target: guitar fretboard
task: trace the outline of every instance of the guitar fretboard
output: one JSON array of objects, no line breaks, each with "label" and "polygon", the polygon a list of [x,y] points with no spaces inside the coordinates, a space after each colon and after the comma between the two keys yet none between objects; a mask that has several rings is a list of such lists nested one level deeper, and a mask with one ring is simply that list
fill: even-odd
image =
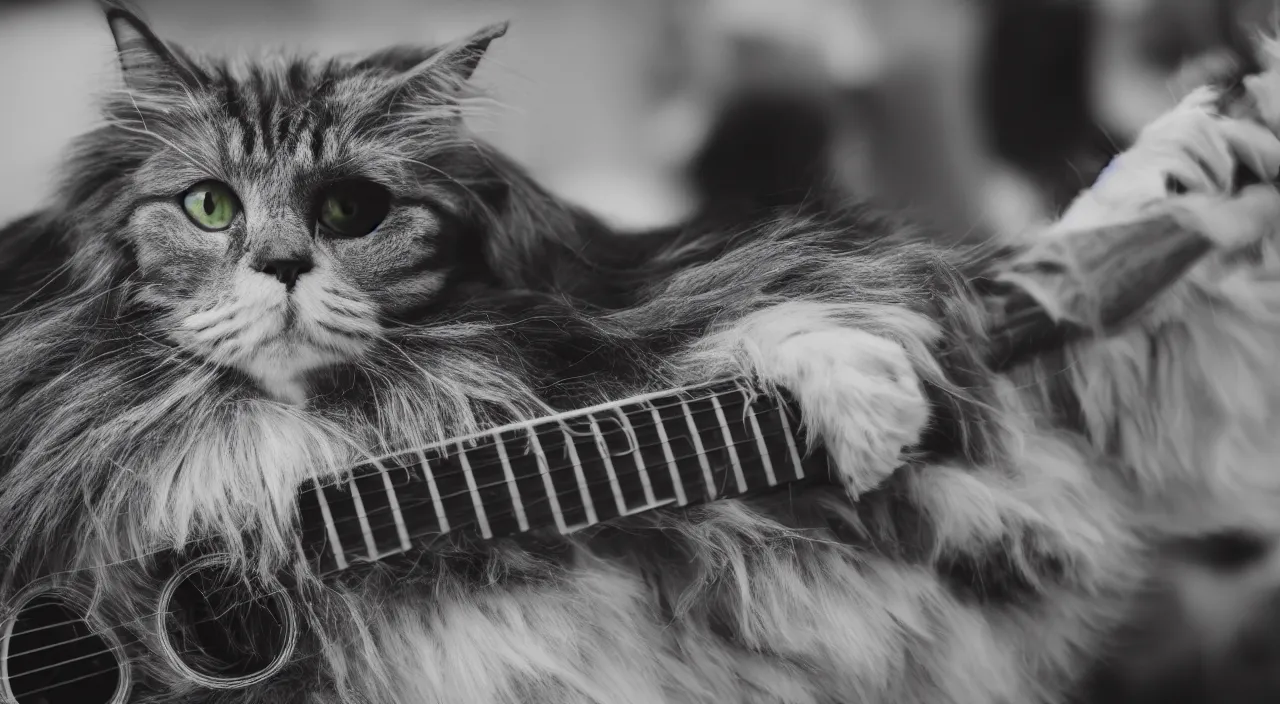
[{"label": "guitar fretboard", "polygon": [[343,571],[356,562],[382,560],[452,531],[469,530],[486,539],[550,528],[565,535],[616,518],[667,506],[682,506],[744,495],[827,473],[826,456],[818,450],[806,455],[795,410],[773,397],[754,393],[736,382],[728,382],[635,398],[537,421],[499,427],[480,435],[441,443],[359,466],[345,480],[317,485],[309,482],[299,495],[301,523],[299,547],[311,566],[322,574]]}]

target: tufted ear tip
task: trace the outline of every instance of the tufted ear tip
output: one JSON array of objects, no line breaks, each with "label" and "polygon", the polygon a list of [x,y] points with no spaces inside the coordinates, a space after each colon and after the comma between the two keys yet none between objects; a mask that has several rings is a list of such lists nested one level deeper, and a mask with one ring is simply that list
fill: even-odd
[{"label": "tufted ear tip", "polygon": [[487,41],[491,41],[505,36],[510,28],[510,21],[505,20],[488,25],[478,31],[476,36],[482,36],[487,37]]},{"label": "tufted ear tip", "polygon": [[389,83],[383,100],[376,101],[411,110],[421,107],[432,113],[442,105],[451,105],[468,92],[473,74],[486,54],[492,41],[505,35],[510,25],[504,21],[488,25],[462,39],[432,48],[391,47],[367,58],[358,65],[389,69],[399,75]]},{"label": "tufted ear tip", "polygon": [[198,84],[197,76],[180,51],[176,51],[160,38],[132,5],[125,0],[98,0],[116,45],[119,62],[126,83],[136,90],[145,90],[176,81],[192,85]]},{"label": "tufted ear tip", "polygon": [[123,50],[125,46],[140,42],[154,42],[159,41],[139,10],[132,3],[125,0],[98,0],[98,5],[102,11],[115,40],[117,47]]},{"label": "tufted ear tip", "polygon": [[509,28],[509,21],[502,21],[485,26],[464,39],[446,46],[439,52],[431,63],[436,70],[442,70],[450,74],[456,79],[464,82],[470,80],[493,41],[505,36]]},{"label": "tufted ear tip", "polygon": [[467,41],[473,42],[479,39],[483,38],[487,41],[503,37],[508,31],[510,27],[510,20],[503,20],[485,26],[472,35]]},{"label": "tufted ear tip", "polygon": [[100,0],[100,5],[118,50],[122,53],[128,48],[136,46],[155,38],[154,34],[144,20],[134,10],[123,3],[112,0]]}]

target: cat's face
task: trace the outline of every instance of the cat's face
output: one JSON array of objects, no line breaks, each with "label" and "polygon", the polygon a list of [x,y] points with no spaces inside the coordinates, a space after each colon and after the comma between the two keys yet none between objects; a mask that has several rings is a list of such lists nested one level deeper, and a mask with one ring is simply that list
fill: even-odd
[{"label": "cat's face", "polygon": [[442,286],[450,267],[449,224],[460,205],[456,180],[428,162],[457,147],[458,114],[450,89],[468,78],[486,44],[502,30],[496,27],[453,50],[434,52],[386,52],[361,62],[284,61],[252,64],[242,69],[202,64],[163,44],[131,15],[113,18],[130,100],[137,105],[138,119],[119,125],[145,149],[116,200],[128,204],[115,235],[133,254],[145,303],[163,312],[165,332],[173,343],[214,363],[245,372],[278,399],[301,402],[308,372],[330,365],[358,360],[381,333],[383,321],[430,299]]}]

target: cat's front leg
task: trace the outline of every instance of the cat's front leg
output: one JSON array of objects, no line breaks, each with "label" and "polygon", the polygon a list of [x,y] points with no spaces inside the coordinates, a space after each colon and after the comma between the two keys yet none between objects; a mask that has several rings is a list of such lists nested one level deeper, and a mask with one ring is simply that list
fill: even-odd
[{"label": "cat's front leg", "polygon": [[814,302],[790,301],[759,310],[702,340],[689,358],[701,376],[738,375],[756,380],[766,387],[781,387],[796,397],[808,435],[823,442],[844,485],[854,497],[874,488],[902,463],[902,449],[917,444],[929,418],[929,405],[910,354],[900,342],[842,321],[840,307]]}]

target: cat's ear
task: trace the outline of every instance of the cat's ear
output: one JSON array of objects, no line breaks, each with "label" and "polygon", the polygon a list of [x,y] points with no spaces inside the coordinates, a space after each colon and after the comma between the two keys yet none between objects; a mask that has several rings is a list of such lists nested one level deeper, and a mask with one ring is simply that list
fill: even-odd
[{"label": "cat's ear", "polygon": [[172,47],[159,38],[150,27],[139,15],[119,2],[102,2],[108,25],[113,35],[121,68],[125,82],[132,89],[143,92],[177,84],[193,87],[199,84],[198,72],[176,47]]},{"label": "cat's ear", "polygon": [[402,52],[386,52],[377,56],[384,67],[400,71],[391,91],[396,100],[409,104],[436,105],[452,101],[463,93],[492,42],[505,34],[509,23],[499,22],[485,27],[464,39],[427,52],[412,63],[407,59],[414,58]]},{"label": "cat's ear", "polygon": [[409,72],[414,75],[433,74],[462,83],[469,81],[485,55],[492,41],[505,35],[509,26],[507,22],[500,22],[486,26],[463,40],[447,45]]}]

